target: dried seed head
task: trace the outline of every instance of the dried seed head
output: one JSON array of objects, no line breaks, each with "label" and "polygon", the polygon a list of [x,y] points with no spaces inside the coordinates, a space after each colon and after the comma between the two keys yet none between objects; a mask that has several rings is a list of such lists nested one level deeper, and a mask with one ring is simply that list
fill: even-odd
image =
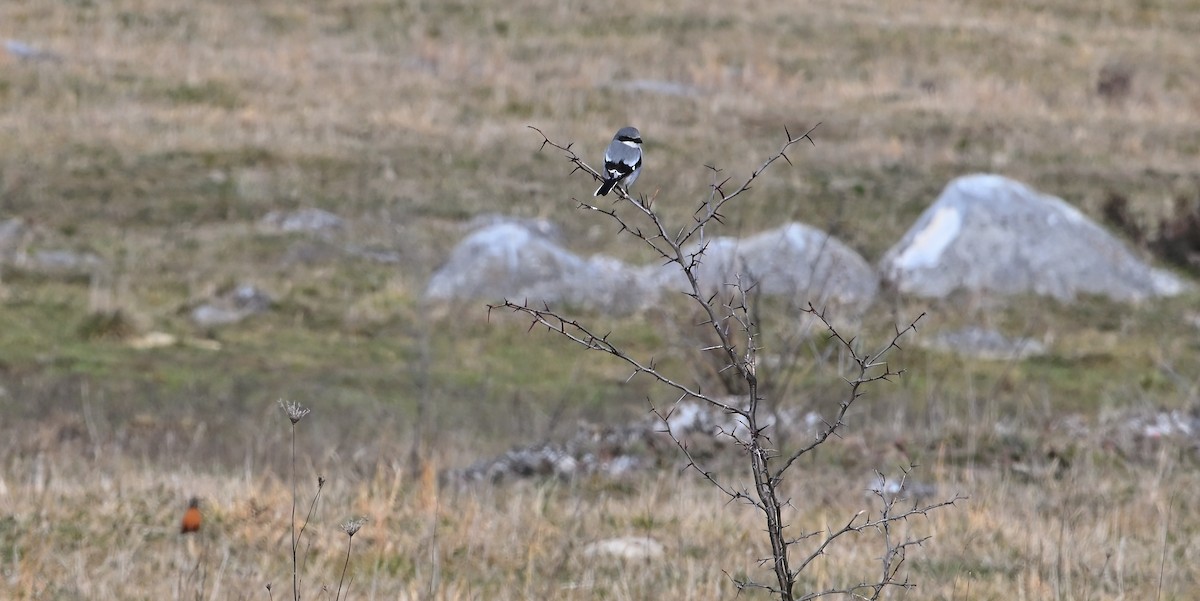
[{"label": "dried seed head", "polygon": [[352,538],[368,520],[363,517],[359,517],[340,525],[341,529],[346,532]]},{"label": "dried seed head", "polygon": [[311,410],[301,406],[297,403],[293,401],[285,401],[281,399],[278,402],[281,408],[283,408],[292,424],[296,424],[308,414],[309,414]]}]

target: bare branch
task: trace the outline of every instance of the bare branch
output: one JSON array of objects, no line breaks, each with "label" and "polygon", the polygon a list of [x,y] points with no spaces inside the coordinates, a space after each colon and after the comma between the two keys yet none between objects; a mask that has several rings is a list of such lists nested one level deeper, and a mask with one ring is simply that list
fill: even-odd
[{"label": "bare branch", "polygon": [[[774,473],[774,478],[781,478],[796,460],[823,444],[831,435],[835,435],[844,424],[845,415],[852,405],[862,394],[861,390],[864,385],[879,381],[887,381],[892,377],[901,375],[903,371],[892,371],[880,360],[891,348],[898,348],[897,341],[909,332],[916,330],[916,324],[926,313],[922,313],[903,329],[896,328],[896,333],[884,348],[872,355],[860,355],[855,349],[853,342],[844,338],[826,317],[824,310],[818,311],[811,303],[805,311],[820,319],[829,332],[829,337],[836,340],[845,347],[858,367],[858,375],[853,379],[847,379],[850,389],[846,399],[840,403],[832,422],[826,421],[824,426],[810,442],[794,451]],[[869,375],[870,369],[884,365],[884,371],[875,375]]]},{"label": "bare branch", "polygon": [[598,335],[577,321],[562,316],[550,309],[538,309],[530,306],[526,303],[517,303],[506,300],[500,305],[488,305],[489,309],[506,308],[518,313],[523,313],[533,319],[533,325],[543,324],[548,330],[582,346],[589,350],[598,351],[614,356],[632,367],[636,373],[644,373],[687,396],[700,400],[728,412],[741,415],[745,413],[743,409],[731,406],[709,395],[702,393],[698,388],[688,386],[667,376],[652,365],[638,360],[628,354],[621,348],[607,340],[607,335],[602,336]]},{"label": "bare branch", "polygon": [[651,411],[663,424],[664,428],[661,432],[665,432],[688,461],[684,469],[691,469],[699,474],[724,494],[729,497],[731,502],[743,502],[761,508],[756,500],[745,492],[736,490],[717,480],[713,471],[702,468],[690,451],[687,445],[683,443],[673,430],[670,420],[671,415],[675,409],[686,397],[680,396],[670,410],[665,414],[659,411],[650,400]]},{"label": "bare branch", "polygon": [[[899,576],[909,547],[921,545],[927,538],[897,539],[891,525],[963,499],[958,496],[943,502],[898,511],[895,498],[877,491],[883,509],[875,516],[861,510],[836,529],[790,536],[782,509],[795,510],[791,503],[780,501],[779,487],[787,470],[800,458],[833,437],[840,437],[847,413],[869,384],[898,378],[904,370],[893,370],[885,358],[909,331],[914,331],[923,313],[874,352],[860,352],[855,337],[845,338],[811,302],[802,311],[818,318],[828,331],[828,339],[848,353],[858,372],[844,378],[849,388],[832,419],[824,422],[814,439],[785,455],[776,449],[769,434],[774,422],[761,418],[765,400],[760,390],[759,354],[762,348],[755,278],[752,273],[741,274],[717,290],[700,281],[697,272],[709,247],[705,229],[709,223],[724,223],[725,208],[753,187],[756,179],[781,160],[791,166],[790,149],[804,140],[815,146],[811,135],[819,123],[797,136],[785,127],[785,143],[731,190],[731,179],[714,166],[705,166],[713,174],[709,192],[692,213],[689,225],[669,229],[654,209],[658,193],[634,198],[622,187],[614,187],[615,199],[606,205],[574,199],[580,209],[605,216],[617,225],[616,236],[628,235],[646,244],[667,266],[675,264],[687,281],[682,292],[702,313],[693,323],[716,340],[698,346],[701,362],[739,400],[733,401],[704,392],[700,384],[688,385],[658,369],[653,357],[643,361],[632,356],[618,344],[577,321],[562,315],[543,302],[542,308],[506,300],[501,304],[488,306],[488,311],[502,307],[530,318],[532,322],[585,348],[615,357],[631,368],[630,380],[641,372],[679,393],[673,405],[663,412],[648,400],[651,410],[687,462],[683,470],[696,472],[730,500],[753,507],[763,514],[772,554],[761,563],[770,563],[776,579],[773,585],[730,579],[739,590],[762,589],[784,601],[841,595],[862,599],[878,599],[886,588],[912,586]],[[716,425],[713,435],[726,437],[745,451],[754,483],[753,491],[726,483],[699,462],[670,421],[680,403],[696,398],[702,405],[734,417],[736,426]],[[818,557],[826,554],[837,539],[869,530],[878,531],[885,545],[878,580],[794,596],[798,576]],[[572,145],[552,142],[540,129],[529,127],[543,137],[539,150],[550,147],[560,151],[576,171],[584,171],[596,179],[604,178],[573,151]],[[802,543],[813,545],[793,570],[791,560],[792,546]]]}]

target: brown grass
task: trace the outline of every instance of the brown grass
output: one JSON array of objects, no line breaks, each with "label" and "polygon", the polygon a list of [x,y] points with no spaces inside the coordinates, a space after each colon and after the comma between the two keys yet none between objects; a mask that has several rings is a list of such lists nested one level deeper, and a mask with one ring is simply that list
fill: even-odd
[{"label": "brown grass", "polygon": [[[0,573],[15,598],[257,598],[271,581],[278,600],[288,586],[284,429],[272,403],[282,395],[316,406],[303,473],[331,478],[308,549],[308,597],[336,580],[345,540],[336,525],[357,514],[369,517],[351,558],[352,598],[732,598],[724,573],[763,576],[758,522],[692,478],[667,475],[440,490],[408,469],[414,442],[446,467],[560,431],[578,417],[611,418],[641,414],[653,389],[512,324],[489,322],[476,305],[431,320],[420,291],[472,215],[492,212],[549,218],[562,226],[572,249],[649,261],[604,225],[582,217],[568,198],[590,191],[526,126],[598,154],[616,126],[635,123],[647,138],[647,167],[638,188],[663,191],[658,204],[672,220],[685,220],[712,180],[705,164],[742,177],[793,131],[820,121],[816,144],[761,181],[722,233],[753,232],[792,218],[830,229],[870,259],[879,257],[950,177],[977,170],[999,171],[1061,196],[1096,218],[1113,193],[1127,199],[1133,221],[1157,224],[1178,198],[1200,198],[1195,169],[1200,151],[1200,2],[747,2],[470,2],[85,0],[0,3],[0,39],[18,39],[57,54],[61,60],[29,62],[0,52],[0,215],[29,221],[37,245],[95,252],[110,266],[104,278],[80,282],[4,269],[0,314]],[[919,477],[972,499],[910,527],[935,537],[909,563],[920,599],[1185,599],[1200,588],[1196,462],[1186,445],[1125,457],[1097,438],[1066,444],[1078,453],[1066,471],[1028,474],[1071,436],[1046,425],[1075,417],[1093,425],[1132,406],[1186,408],[1197,401],[1194,296],[1132,309],[1090,299],[1069,307],[1028,298],[1003,308],[983,298],[899,307],[897,322],[928,308],[931,328],[978,321],[1040,338],[1052,349],[1049,358],[998,365],[909,350],[906,380],[868,399],[856,431],[794,477],[795,524],[816,529],[857,512],[870,471],[920,459]],[[348,258],[335,243],[261,234],[254,223],[271,209],[324,207],[348,219],[347,241],[401,253],[397,266]],[[185,317],[193,304],[244,280],[262,284],[280,300],[272,314],[229,330],[201,331]],[[660,561],[625,564],[582,557],[587,541],[646,533],[668,547]],[[843,547],[815,566],[806,585],[873,574],[876,546]],[[830,361],[780,402],[816,407],[840,389]],[[635,348],[662,349],[655,315],[613,325]],[[202,342],[147,352],[130,350],[122,339],[160,329]],[[189,543],[176,534],[178,516],[193,493],[205,499],[206,527]],[[656,94],[623,87],[641,79],[682,84],[690,95]],[[119,335],[94,336],[97,316],[120,316]],[[996,429],[1020,431],[1017,451]],[[867,330],[893,320],[881,306]],[[911,457],[893,454],[896,439],[904,439]]]},{"label": "brown grass", "polygon": [[[757,517],[747,508],[727,504],[697,478],[666,473],[618,479],[582,479],[571,483],[523,482],[506,485],[444,485],[383,460],[356,474],[338,459],[301,468],[301,502],[315,491],[315,474],[324,473],[330,480],[301,547],[304,596],[323,598],[340,573],[346,535],[337,526],[353,515],[370,519],[356,538],[350,568],[353,598],[464,599],[724,598],[733,595],[727,576],[769,578],[758,559],[767,553]],[[271,583],[277,599],[290,594],[289,526],[290,487],[270,470],[250,468],[239,474],[149,464],[119,455],[57,452],[9,456],[3,483],[5,553],[13,559],[4,572],[16,598],[255,598]],[[1200,585],[1193,541],[1198,532],[1195,463],[1181,460],[1171,446],[1142,462],[1126,464],[1098,451],[1085,452],[1065,471],[1018,471],[998,465],[959,465],[934,458],[913,477],[937,485],[939,495],[970,495],[959,507],[908,521],[900,535],[933,537],[907,559],[915,590],[906,596],[927,599],[1185,598]],[[843,458],[842,465],[807,465],[789,485],[791,532],[835,528],[859,511],[878,509],[866,492],[869,475],[864,458]],[[873,574],[883,547],[870,532],[846,539],[811,567],[801,583],[810,590],[858,580]],[[660,559],[628,561],[586,555],[588,543],[619,536],[648,536],[661,542],[667,551]],[[177,523],[190,493],[202,496],[205,523],[198,535],[180,536]],[[872,438],[855,435],[846,444],[867,448]],[[284,429],[281,417],[263,428]],[[299,454],[305,456],[303,424]]]}]

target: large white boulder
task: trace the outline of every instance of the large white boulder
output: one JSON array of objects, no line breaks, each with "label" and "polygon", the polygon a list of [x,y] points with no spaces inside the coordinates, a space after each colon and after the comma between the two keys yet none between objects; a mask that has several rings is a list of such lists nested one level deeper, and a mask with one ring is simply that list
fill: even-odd
[{"label": "large white boulder", "polygon": [[[720,237],[712,239],[704,249],[696,275],[703,288],[711,292],[728,292],[730,284],[739,282],[745,288],[755,287],[757,293],[768,296],[789,298],[804,306],[809,302],[819,307],[831,303],[865,306],[872,301],[878,289],[878,277],[870,264],[855,251],[825,232],[798,222],[793,223],[744,238]],[[676,265],[664,267],[672,272],[665,277],[673,289],[685,289],[686,282],[679,273]],[[690,252],[698,252],[698,246]]]},{"label": "large white boulder", "polygon": [[626,313],[638,310],[657,300],[659,292],[650,279],[616,259],[602,256],[583,258],[561,247],[544,228],[532,228],[527,223],[503,221],[484,226],[470,234],[455,247],[446,263],[434,273],[426,289],[426,298],[442,300],[482,300],[496,302],[505,299],[539,305],[543,302],[553,304],[563,303],[610,313]]},{"label": "large white boulder", "polygon": [[879,266],[885,280],[900,292],[923,297],[944,297],[958,290],[1005,295],[1032,293],[1069,301],[1081,294],[1099,295],[1122,301],[1137,301],[1184,292],[1189,285],[1170,273],[1145,264],[1123,243],[1060,198],[1042,194],[1014,180],[995,175],[979,174],[960,177],[950,182],[934,204],[925,211],[897,245],[886,252]]}]

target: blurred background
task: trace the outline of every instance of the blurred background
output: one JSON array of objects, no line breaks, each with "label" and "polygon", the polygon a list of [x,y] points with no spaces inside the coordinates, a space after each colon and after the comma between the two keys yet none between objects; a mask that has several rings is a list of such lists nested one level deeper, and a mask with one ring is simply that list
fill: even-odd
[{"label": "blurred background", "polygon": [[[427,537],[386,545],[388,516],[429,470],[458,469],[516,446],[570,437],[582,423],[611,427],[646,417],[648,399],[670,403],[672,395],[507,314],[488,313],[484,302],[432,302],[423,296],[429,278],[478,219],[502,216],[549,221],[572,252],[646,264],[656,258],[576,203],[595,188],[529,126],[598,165],[615,129],[636,124],[645,139],[646,167],[637,184],[669,222],[683,225],[709,192],[714,168],[740,182],[795,133],[821,125],[730,210],[721,235],[747,236],[795,219],[829,232],[875,263],[954,177],[980,171],[1002,174],[1063,199],[1123,238],[1140,257],[1195,282],[1195,257],[1159,243],[1200,211],[1200,2],[802,2],[338,1],[13,0],[0,4],[0,455],[0,541],[17,598],[182,595],[181,559],[129,573],[84,546],[115,536],[93,516],[120,514],[154,549],[159,523],[172,527],[188,496],[199,493],[229,528],[208,543],[245,562],[225,588],[252,597],[275,564],[257,564],[241,545],[274,550],[279,524],[261,516],[280,496],[289,432],[278,398],[314,408],[305,422],[305,473],[338,474],[346,504],[375,517],[378,540],[363,558],[386,596],[469,597],[486,590],[500,597],[733,594],[706,545],[667,547],[699,566],[689,574],[630,576],[624,593],[563,585],[554,575],[586,568],[516,561],[511,571],[470,569],[504,564],[506,554],[470,553],[478,526],[447,519],[439,551]],[[1045,356],[979,360],[914,344],[892,358],[905,377],[872,390],[845,445],[809,467],[840,483],[857,502],[869,471],[915,462],[940,467],[921,477],[976,496],[974,503],[938,530],[949,545],[916,566],[934,598],[994,598],[1015,589],[1032,598],[1147,598],[1156,587],[1186,599],[1198,585],[1195,431],[1200,391],[1200,298],[1194,293],[1135,305],[1088,297],[1070,304],[1042,298],[921,300],[885,295],[848,332],[874,345],[918,315],[929,332],[976,324],[1041,342]],[[688,361],[687,314],[652,311],[618,317],[582,313],[637,352],[657,356],[688,378],[706,376]],[[671,491],[618,482],[575,484],[553,494],[664,508],[630,527],[624,508],[579,521],[583,525],[686,532],[697,507],[661,499]],[[801,369],[776,401],[805,412],[839,400],[844,365],[820,338],[796,347]],[[562,555],[560,532],[528,543],[526,521],[509,520],[527,558]],[[524,494],[474,491],[463,497],[495,512],[493,495]],[[77,567],[52,567],[49,557],[78,552]],[[82,534],[57,530],[70,515],[83,520]],[[457,562],[435,588],[430,567]],[[681,476],[699,500],[716,492]]]}]

